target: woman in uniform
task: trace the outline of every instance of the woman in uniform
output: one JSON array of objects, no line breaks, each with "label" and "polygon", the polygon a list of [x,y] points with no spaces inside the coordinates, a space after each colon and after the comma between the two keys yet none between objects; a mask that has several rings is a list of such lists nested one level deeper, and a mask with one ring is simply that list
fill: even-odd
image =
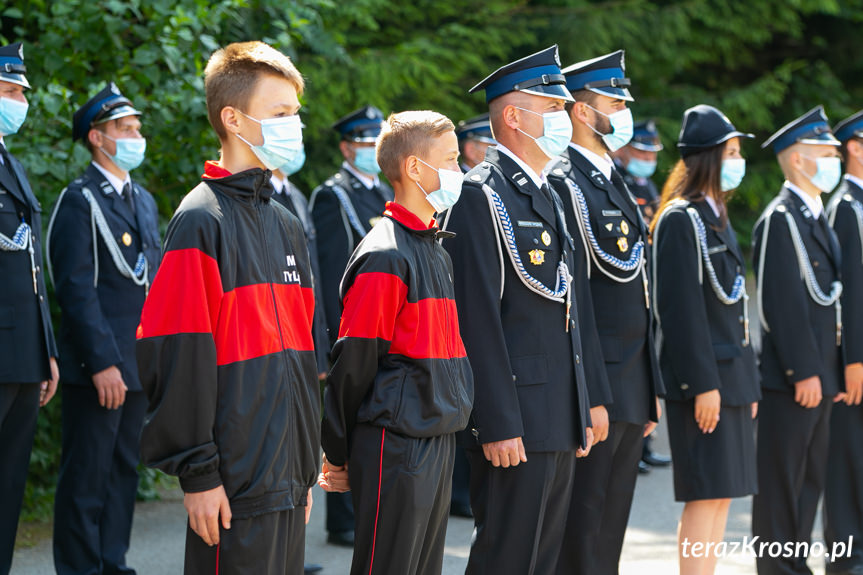
[{"label": "woman in uniform", "polygon": [[659,210],[652,223],[654,295],[656,313],[661,332],[660,364],[667,391],[667,414],[674,471],[675,500],[686,502],[678,531],[681,575],[708,575],[714,572],[717,559],[717,546],[723,539],[731,498],[748,496],[757,490],[754,423],[760,392],[755,357],[750,343],[744,258],[728,218],[726,202],[745,174],[745,161],[740,154],[740,138],[753,136],[739,132],[719,110],[710,106],[698,105],[685,112],[678,144],[681,156],[664,186]]}]

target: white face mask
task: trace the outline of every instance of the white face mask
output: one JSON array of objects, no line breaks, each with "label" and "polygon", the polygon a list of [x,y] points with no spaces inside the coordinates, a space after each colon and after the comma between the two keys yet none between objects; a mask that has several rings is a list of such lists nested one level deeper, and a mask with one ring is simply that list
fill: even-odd
[{"label": "white face mask", "polygon": [[417,181],[417,185],[425,195],[427,201],[438,214],[445,211],[454,205],[459,200],[464,176],[461,172],[442,168],[435,168],[418,157],[417,160],[434,170],[438,173],[440,188],[430,193],[426,192]]},{"label": "white face mask", "polygon": [[237,133],[237,137],[249,146],[261,162],[270,170],[275,170],[290,162],[303,151],[302,130],[302,123],[298,115],[259,120],[239,111],[242,115],[261,125],[261,131],[263,139],[262,145],[258,146],[252,144]]},{"label": "white face mask", "polygon": [[816,163],[816,174],[810,175],[805,172],[801,171],[810,181],[810,182],[820,190],[825,193],[831,192],[838,184],[841,178],[842,171],[840,158],[836,157],[812,157],[801,154],[804,157]]},{"label": "white face mask", "polygon": [[589,124],[585,124],[589,127],[602,139],[609,151],[614,152],[621,148],[630,142],[634,134],[634,127],[632,114],[630,108],[625,108],[611,114],[606,114],[585,103],[586,106],[595,112],[609,119],[612,132],[607,134],[603,134]]}]

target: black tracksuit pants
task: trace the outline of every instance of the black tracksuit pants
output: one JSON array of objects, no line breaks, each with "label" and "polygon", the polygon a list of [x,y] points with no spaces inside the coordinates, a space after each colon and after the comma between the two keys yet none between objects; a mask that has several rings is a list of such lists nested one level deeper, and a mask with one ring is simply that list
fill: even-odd
[{"label": "black tracksuit pants", "polygon": [[362,424],[354,428],[348,469],[355,514],[355,542],[351,575],[437,575],[441,573],[451,491],[451,481],[455,444],[455,434],[426,438],[412,438],[378,427]]},{"label": "black tracksuit pants", "polygon": [[305,506],[292,509],[266,513],[248,518],[232,519],[230,531],[220,526],[220,543],[216,546],[210,547],[187,525],[184,575],[302,575],[304,570],[305,520]]}]

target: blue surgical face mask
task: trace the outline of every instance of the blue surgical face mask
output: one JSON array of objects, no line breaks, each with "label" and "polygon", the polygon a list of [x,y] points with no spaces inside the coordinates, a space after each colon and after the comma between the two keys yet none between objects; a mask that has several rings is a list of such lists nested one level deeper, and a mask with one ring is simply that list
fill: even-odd
[{"label": "blue surgical face mask", "polygon": [[298,172],[304,165],[306,158],[305,150],[303,146],[298,153],[290,160],[279,168],[286,176],[290,176]]},{"label": "blue surgical face mask", "polygon": [[360,171],[366,174],[377,175],[381,170],[377,162],[375,147],[366,146],[355,148],[355,156],[353,164]]},{"label": "blue surgical face mask", "polygon": [[803,172],[816,187],[823,192],[831,192],[838,184],[841,178],[841,160],[837,157],[819,157],[815,158],[803,155],[807,158],[816,162],[816,173],[811,176]]},{"label": "blue surgical face mask", "polygon": [[263,164],[270,170],[275,170],[294,160],[303,148],[302,131],[302,125],[300,117],[296,115],[259,120],[244,113],[239,112],[248,118],[261,125],[261,131],[263,142],[260,146],[253,145],[237,133],[237,137],[247,144]]},{"label": "blue surgical face mask", "polygon": [[534,140],[543,153],[551,159],[555,158],[564,152],[571,141],[572,135],[572,126],[571,121],[567,112],[563,110],[541,114],[532,110],[516,107],[517,109],[543,117],[543,135],[537,138],[530,135],[520,129],[518,131],[530,138]]},{"label": "blue surgical face mask", "polygon": [[437,214],[445,211],[454,205],[458,200],[460,196],[464,175],[459,171],[455,171],[442,168],[439,169],[435,168],[421,159],[417,158],[419,161],[437,172],[439,177],[439,189],[428,194],[417,181],[417,185],[425,195],[428,202]]},{"label": "blue surgical face mask", "polygon": [[120,138],[114,139],[103,133],[103,137],[116,143],[115,155],[107,154],[103,147],[99,149],[119,168],[123,171],[128,172],[138,167],[144,160],[146,148],[146,140],[143,138]]},{"label": "blue surgical face mask", "polygon": [[728,192],[737,188],[741,183],[746,171],[746,160],[742,158],[729,158],[722,161],[720,182],[722,192]]},{"label": "blue surgical face mask", "polygon": [[595,112],[609,119],[612,131],[610,134],[602,134],[594,126],[587,124],[596,134],[600,135],[602,139],[609,151],[614,152],[621,148],[630,142],[634,134],[633,119],[631,109],[625,108],[609,115],[598,110],[587,104],[584,104]]},{"label": "blue surgical face mask", "polygon": [[15,134],[20,128],[26,117],[29,105],[25,102],[22,102],[8,98],[2,97],[0,100],[0,135],[6,136]]},{"label": "blue surgical face mask", "polygon": [[650,178],[655,172],[657,165],[657,161],[647,161],[636,158],[631,158],[627,164],[626,169],[629,173],[638,178]]}]

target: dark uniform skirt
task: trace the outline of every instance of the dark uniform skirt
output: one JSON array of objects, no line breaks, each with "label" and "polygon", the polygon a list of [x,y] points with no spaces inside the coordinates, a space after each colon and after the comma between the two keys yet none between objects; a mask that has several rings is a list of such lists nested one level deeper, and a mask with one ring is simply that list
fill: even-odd
[{"label": "dark uniform skirt", "polygon": [[694,415],[694,400],[684,401],[666,401],[666,409],[673,463],[675,501],[688,501],[743,497],[757,493],[757,481],[754,422],[751,416],[751,406],[721,406],[720,421],[712,434],[703,434],[698,428]]}]

